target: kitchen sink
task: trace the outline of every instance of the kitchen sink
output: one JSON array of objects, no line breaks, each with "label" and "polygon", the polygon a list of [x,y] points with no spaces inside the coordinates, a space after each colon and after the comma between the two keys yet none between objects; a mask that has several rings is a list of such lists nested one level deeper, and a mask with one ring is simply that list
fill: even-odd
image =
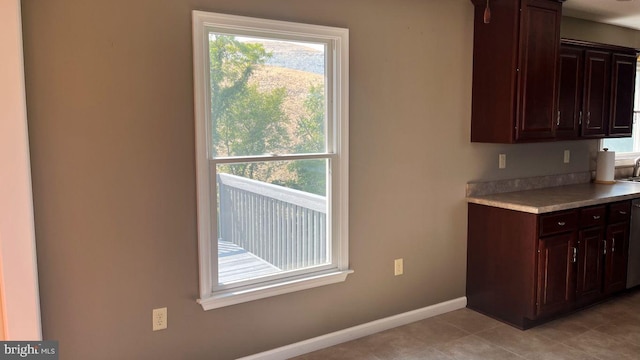
[{"label": "kitchen sink", "polygon": [[632,177],[617,179],[617,181],[632,182],[640,182],[640,176],[635,176],[637,177]]}]

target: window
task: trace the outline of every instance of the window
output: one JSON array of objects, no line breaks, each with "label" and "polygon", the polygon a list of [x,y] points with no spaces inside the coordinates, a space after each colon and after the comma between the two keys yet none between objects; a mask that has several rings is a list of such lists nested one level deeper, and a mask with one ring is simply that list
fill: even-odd
[{"label": "window", "polygon": [[633,122],[632,137],[620,138],[602,139],[600,148],[608,148],[608,149],[616,152],[616,165],[632,165],[635,158],[640,157],[640,124],[638,121],[640,114],[640,60],[637,64],[636,72],[635,85],[634,109]]},{"label": "window", "polygon": [[193,11],[193,21],[199,257],[200,263],[200,302],[206,310],[314,287],[344,281],[349,273],[348,260],[348,30],[337,28]]}]

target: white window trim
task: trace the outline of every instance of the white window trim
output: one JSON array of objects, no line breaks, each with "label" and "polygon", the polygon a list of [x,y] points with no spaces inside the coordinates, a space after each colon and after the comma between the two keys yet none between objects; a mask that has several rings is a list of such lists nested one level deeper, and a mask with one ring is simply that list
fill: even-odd
[{"label": "white window trim", "polygon": [[[627,167],[634,166],[636,159],[640,157],[640,152],[616,152],[615,157],[615,167]],[[604,139],[600,139],[598,143],[598,149],[600,150],[604,149]]]},{"label": "white window trim", "polygon": [[[615,157],[615,167],[630,167],[635,165],[635,160],[640,158],[640,152],[634,151],[636,152],[616,152]],[[632,137],[636,137],[637,141],[640,141],[640,129],[637,128],[638,124],[636,124],[636,117],[637,113],[634,110],[633,125],[633,133]],[[598,145],[598,149],[603,150],[605,147],[604,141],[608,139],[599,139]]]},{"label": "white window trim", "polygon": [[[350,272],[348,258],[348,117],[349,113],[348,64],[348,29],[320,26],[197,11],[192,12],[193,29],[195,118],[196,136],[196,173],[198,197],[198,225],[200,297],[197,301],[207,310],[344,281]],[[334,44],[333,78],[327,82],[332,86],[331,96],[328,100],[328,108],[332,113],[333,128],[339,129],[340,134],[328,134],[333,149],[331,182],[331,197],[328,201],[331,212],[330,225],[332,240],[337,236],[338,241],[333,241],[332,255],[336,266],[331,269],[309,273],[295,277],[277,280],[243,288],[217,290],[213,283],[218,281],[212,267],[217,266],[216,236],[212,236],[214,228],[211,219],[216,210],[211,208],[215,192],[211,188],[209,160],[209,146],[207,126],[209,114],[209,84],[207,67],[208,61],[208,28],[222,26],[236,33],[263,30],[292,39],[311,38],[329,40]]]},{"label": "white window trim", "polygon": [[[623,153],[616,153],[615,166],[618,167],[627,167],[634,166],[635,160],[635,159],[640,158],[640,152],[627,152]],[[600,148],[602,149],[603,147],[601,144]]]}]

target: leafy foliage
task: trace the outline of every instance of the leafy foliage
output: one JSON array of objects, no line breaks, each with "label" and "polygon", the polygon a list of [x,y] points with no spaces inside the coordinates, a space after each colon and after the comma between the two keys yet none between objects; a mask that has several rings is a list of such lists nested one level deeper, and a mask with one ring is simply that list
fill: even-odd
[{"label": "leafy foliage", "polygon": [[296,133],[300,142],[296,147],[296,152],[312,153],[324,151],[325,145],[325,133],[324,129],[325,119],[325,113],[324,88],[321,86],[315,86],[311,85],[304,106],[307,113],[307,117],[301,117],[298,122],[298,127]]},{"label": "leafy foliage", "polygon": [[215,134],[217,117],[226,113],[226,111],[243,92],[256,65],[263,63],[269,55],[261,45],[244,43],[237,41],[234,36],[217,35],[209,41],[210,69],[211,99],[211,116],[213,120],[214,142],[216,138]]},{"label": "leafy foliage", "polygon": [[[324,88],[321,86],[311,86],[304,104],[307,116],[299,119],[296,132],[299,142],[295,148],[296,152],[303,153],[312,153],[323,152],[325,149],[325,113]],[[289,183],[288,186],[297,189],[321,195],[326,195],[326,160],[307,160],[289,164],[289,169],[297,174],[297,181]]]},{"label": "leafy foliage", "polygon": [[[210,59],[211,109],[213,151],[215,156],[244,156],[291,152],[302,153],[324,152],[325,143],[324,126],[324,88],[320,86],[311,86],[303,106],[307,115],[298,118],[291,135],[296,138],[292,139],[288,130],[291,124],[282,107],[286,101],[286,89],[282,87],[267,91],[261,90],[254,84],[250,84],[251,77],[257,66],[263,64],[271,56],[261,44],[238,41],[234,36],[217,35],[209,40]],[[222,166],[222,171],[253,179],[275,183],[304,191],[324,195],[326,187],[326,160],[305,160],[291,162],[285,167],[282,162],[252,162]],[[288,173],[283,182],[270,179],[275,171]]]}]

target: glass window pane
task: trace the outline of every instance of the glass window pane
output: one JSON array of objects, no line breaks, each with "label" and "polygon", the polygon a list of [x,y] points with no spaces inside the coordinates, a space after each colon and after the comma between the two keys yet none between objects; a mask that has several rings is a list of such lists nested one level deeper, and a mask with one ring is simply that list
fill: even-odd
[{"label": "glass window pane", "polygon": [[328,159],[310,160],[259,162],[217,165],[218,208],[218,284],[228,284],[331,263],[330,246],[327,235],[327,199],[325,195]]},{"label": "glass window pane", "polygon": [[250,156],[269,154],[314,153],[326,151],[326,100],[325,67],[326,45],[321,43],[310,43],[218,34],[211,32],[209,36],[211,107],[211,149],[213,157]]},{"label": "glass window pane", "polygon": [[603,139],[603,148],[606,148],[617,153],[632,152],[634,151],[634,140],[631,136],[626,138],[621,138]]}]

